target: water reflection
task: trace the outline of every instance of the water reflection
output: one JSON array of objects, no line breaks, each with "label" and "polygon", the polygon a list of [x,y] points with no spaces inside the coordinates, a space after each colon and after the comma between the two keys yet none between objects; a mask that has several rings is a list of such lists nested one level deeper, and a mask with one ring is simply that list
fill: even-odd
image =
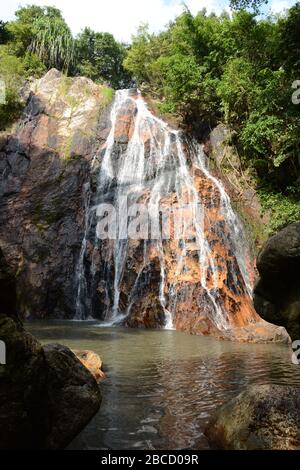
[{"label": "water reflection", "polygon": [[296,385],[300,386],[300,367],[291,364],[291,350],[283,345],[249,345],[217,341],[210,338],[188,335],[173,331],[159,331],[100,328],[94,324],[58,322],[60,323],[35,323],[29,325],[29,329],[44,342],[61,342],[72,348],[93,350],[100,354],[104,362],[108,378],[102,385],[103,400],[100,412],[69,447],[77,449],[169,449],[192,448],[205,449],[209,447],[203,434],[203,430],[215,409],[252,383],[266,384],[270,383]]}]

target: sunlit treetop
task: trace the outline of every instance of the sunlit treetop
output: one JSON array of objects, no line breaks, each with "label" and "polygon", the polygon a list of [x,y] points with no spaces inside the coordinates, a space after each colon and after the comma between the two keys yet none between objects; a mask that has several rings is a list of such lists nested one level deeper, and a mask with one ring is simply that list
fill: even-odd
[{"label": "sunlit treetop", "polygon": [[257,13],[262,5],[267,4],[269,0],[230,0],[230,5],[231,9],[235,10],[250,9]]}]

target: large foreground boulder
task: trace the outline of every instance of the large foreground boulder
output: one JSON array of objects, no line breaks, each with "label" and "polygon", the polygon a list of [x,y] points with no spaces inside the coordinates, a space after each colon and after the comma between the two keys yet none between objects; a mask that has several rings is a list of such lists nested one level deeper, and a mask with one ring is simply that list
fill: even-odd
[{"label": "large foreground boulder", "polygon": [[212,418],[206,430],[206,434],[213,447],[224,449],[247,450],[300,450],[300,388],[275,385],[257,385],[249,388],[220,408]]},{"label": "large foreground boulder", "polygon": [[258,256],[257,265],[260,277],[254,291],[254,304],[257,311],[265,320],[280,325],[285,326],[292,338],[296,339],[300,338],[300,278],[299,274],[300,270],[300,222],[290,225],[269,239]]},{"label": "large foreground boulder", "polygon": [[85,426],[98,410],[101,402],[100,391],[96,381],[92,375],[68,348],[60,345],[47,345],[43,347],[33,336],[25,331],[22,325],[17,319],[0,314],[0,339],[6,344],[6,365],[0,365],[0,449],[57,449],[64,448]]},{"label": "large foreground boulder", "polygon": [[49,344],[44,347],[46,365],[48,372],[47,380],[48,384],[48,395],[47,412],[51,419],[49,432],[44,442],[44,447],[51,449],[55,449],[64,447],[71,442],[82,429],[87,425],[90,420],[98,410],[100,405],[101,399],[100,390],[94,378],[87,368],[83,366],[71,350],[64,346],[57,344]]}]

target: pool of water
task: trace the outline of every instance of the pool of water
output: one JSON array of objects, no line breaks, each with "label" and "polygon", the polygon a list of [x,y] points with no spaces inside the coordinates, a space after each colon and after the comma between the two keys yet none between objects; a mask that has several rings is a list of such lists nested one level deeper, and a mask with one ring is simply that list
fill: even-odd
[{"label": "pool of water", "polygon": [[283,345],[252,345],[217,341],[211,338],[190,335],[174,331],[159,331],[116,328],[104,328],[95,323],[77,322],[37,322],[27,324],[27,328],[44,343],[58,342],[75,349],[92,349],[102,357],[107,378],[101,385],[103,399],[100,411],[69,447],[75,449],[209,449],[208,443],[203,432],[212,414],[217,408],[251,384],[266,384],[270,383],[296,385],[300,386],[300,366],[293,365],[291,361],[291,348]]}]

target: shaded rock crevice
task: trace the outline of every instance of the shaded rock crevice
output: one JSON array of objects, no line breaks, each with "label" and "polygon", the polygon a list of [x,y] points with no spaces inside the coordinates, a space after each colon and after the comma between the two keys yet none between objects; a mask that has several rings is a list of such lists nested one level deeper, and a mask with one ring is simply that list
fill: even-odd
[{"label": "shaded rock crevice", "polygon": [[277,324],[282,325],[286,328],[293,339],[300,339],[300,279],[299,275],[300,267],[300,222],[290,225],[269,239],[263,247],[257,259],[257,266],[260,276],[254,290],[254,304],[257,311],[263,318]]}]

